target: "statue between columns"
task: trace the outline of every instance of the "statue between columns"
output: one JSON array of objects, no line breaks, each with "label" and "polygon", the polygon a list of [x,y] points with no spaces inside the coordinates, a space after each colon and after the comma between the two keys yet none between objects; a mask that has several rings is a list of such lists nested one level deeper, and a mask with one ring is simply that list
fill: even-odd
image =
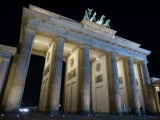
[{"label": "statue between columns", "polygon": [[105,27],[111,28],[109,27],[112,27],[108,24],[111,22],[110,19],[107,19],[104,23],[105,15],[102,15],[100,19],[96,21],[96,18],[97,12],[94,12],[93,16],[91,18],[91,16],[93,9],[89,9],[89,7],[86,11],[85,9],[85,14],[84,19],[94,22]]}]

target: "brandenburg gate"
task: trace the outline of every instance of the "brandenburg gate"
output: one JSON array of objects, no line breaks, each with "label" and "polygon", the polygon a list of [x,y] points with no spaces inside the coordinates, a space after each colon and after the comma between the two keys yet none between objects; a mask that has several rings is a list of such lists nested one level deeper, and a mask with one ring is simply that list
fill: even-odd
[{"label": "brandenburg gate", "polygon": [[138,116],[141,116],[140,107],[141,105],[144,109],[149,106],[156,113],[160,112],[160,106],[156,101],[154,97],[156,93],[154,91],[155,87],[152,84],[149,74],[147,64],[147,57],[151,52],[140,47],[141,45],[116,35],[115,35],[117,31],[113,30],[109,26],[106,21],[106,26],[101,24],[104,17],[103,15],[99,21],[94,22],[94,19],[90,20],[87,15],[87,9],[84,19],[80,22],[75,21],[66,17],[57,14],[32,5],[27,8],[23,8],[21,28],[20,41],[21,48],[17,53],[17,48],[3,45],[0,45],[0,93],[1,111],[17,111],[21,106],[22,98],[26,80],[31,53],[32,54],[45,57],[44,69],[40,94],[38,110],[40,112],[49,113],[55,115],[59,115],[60,94],[61,90],[62,72],[62,65],[63,61],[66,62],[64,85],[63,105],[62,103],[63,111],[73,114],[81,114],[88,115],[92,113],[92,112],[104,114],[116,114],[121,115],[123,111],[123,105],[125,105],[128,113],[128,108],[134,108],[135,112]]}]

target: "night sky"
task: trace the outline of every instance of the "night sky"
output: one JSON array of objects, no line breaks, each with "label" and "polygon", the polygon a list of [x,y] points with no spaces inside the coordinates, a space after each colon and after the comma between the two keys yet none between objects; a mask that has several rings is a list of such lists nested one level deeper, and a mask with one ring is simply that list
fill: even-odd
[{"label": "night sky", "polygon": [[[156,77],[160,78],[160,66],[158,62],[160,62],[160,46],[159,48],[160,42],[159,36],[160,28],[160,7],[157,1],[152,0],[147,2],[146,0],[136,1],[131,2],[131,0],[121,0],[117,1],[109,0],[111,1],[103,0],[73,0],[43,0],[5,0],[5,2],[1,2],[0,13],[0,27],[1,31],[0,36],[0,44],[8,45],[10,46],[17,47],[19,42],[20,30],[21,22],[22,8],[24,7],[28,8],[29,4],[37,6],[64,16],[80,22],[83,18],[85,10],[88,8],[92,9],[97,12],[96,18],[99,19],[103,13],[106,17],[105,20],[110,18],[111,22],[110,24],[111,28],[117,31],[116,35],[127,39],[140,44],[142,48],[152,51],[151,55],[147,57],[149,62],[148,64],[149,72],[151,77]],[[43,57],[39,57],[32,55],[28,73],[27,77],[26,86],[24,93],[23,100],[22,100],[25,105],[29,105],[29,103],[33,103],[30,105],[38,105],[39,92],[40,88],[43,70],[44,63],[45,59]]]}]

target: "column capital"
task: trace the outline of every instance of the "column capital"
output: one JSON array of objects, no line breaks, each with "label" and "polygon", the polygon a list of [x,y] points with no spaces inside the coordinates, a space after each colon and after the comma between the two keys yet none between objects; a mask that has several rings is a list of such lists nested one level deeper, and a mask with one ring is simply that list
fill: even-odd
[{"label": "column capital", "polygon": [[89,45],[85,44],[83,44],[83,47],[85,47],[89,49],[91,47]]},{"label": "column capital", "polygon": [[140,63],[146,64],[146,65],[150,62],[147,61],[143,61]]},{"label": "column capital", "polygon": [[111,54],[118,54],[115,52],[111,52]]},{"label": "column capital", "polygon": [[35,30],[31,29],[26,27],[24,30],[26,32],[28,32],[32,34],[35,34]]},{"label": "column capital", "polygon": [[61,42],[59,41],[64,42],[65,40],[65,39],[60,37],[57,37],[53,40],[56,42]]},{"label": "column capital", "polygon": [[133,61],[133,58],[132,57],[128,57],[128,60]]},{"label": "column capital", "polygon": [[116,57],[117,53],[113,52],[111,52],[111,58]]}]

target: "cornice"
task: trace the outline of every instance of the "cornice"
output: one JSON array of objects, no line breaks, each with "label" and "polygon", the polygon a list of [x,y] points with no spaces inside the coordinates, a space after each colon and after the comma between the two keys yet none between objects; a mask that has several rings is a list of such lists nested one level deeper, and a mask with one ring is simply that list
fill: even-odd
[{"label": "cornice", "polygon": [[13,57],[17,52],[17,48],[9,46],[3,45],[0,44],[0,51],[2,51],[2,52],[10,55],[10,53]]},{"label": "cornice", "polygon": [[0,50],[0,59],[3,59],[10,60],[10,59],[12,55],[12,53],[8,51],[6,51]]}]

